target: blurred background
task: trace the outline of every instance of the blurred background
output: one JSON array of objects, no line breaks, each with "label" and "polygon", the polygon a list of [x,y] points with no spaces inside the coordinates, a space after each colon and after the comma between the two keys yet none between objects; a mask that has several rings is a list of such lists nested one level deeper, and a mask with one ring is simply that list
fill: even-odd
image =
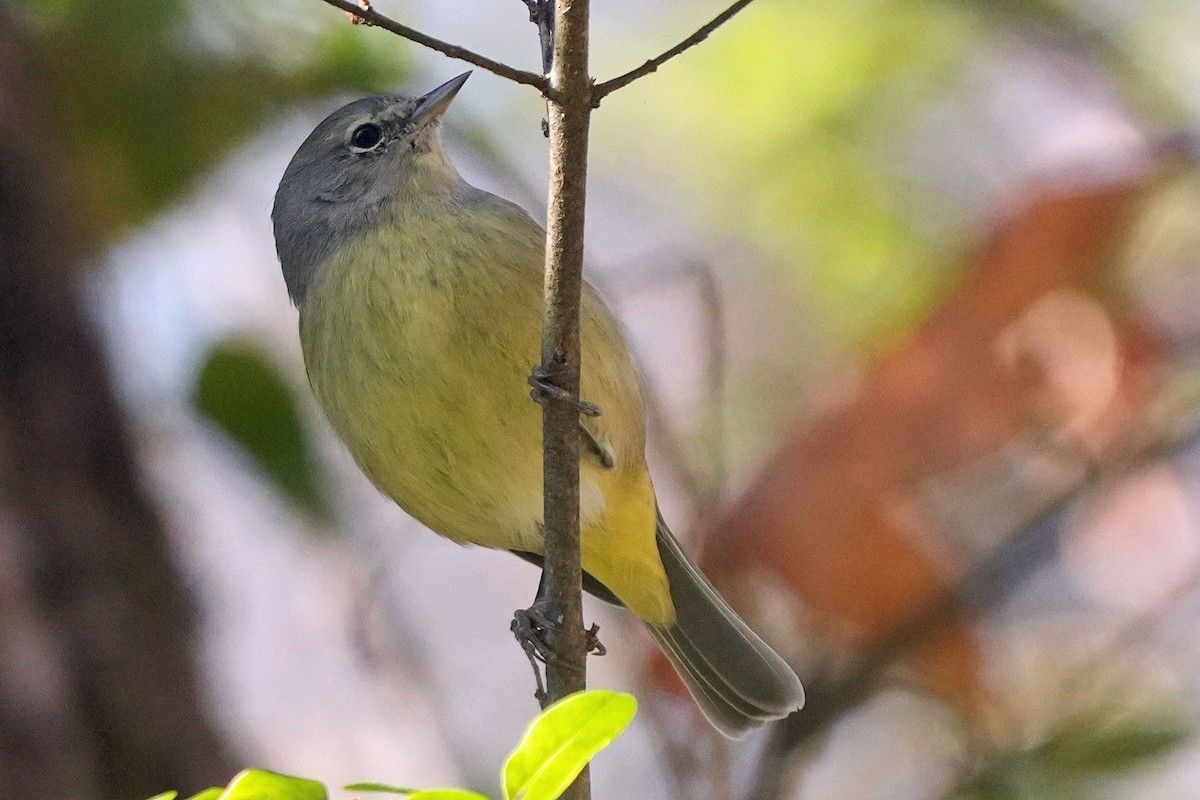
[{"label": "blurred background", "polygon": [[[592,768],[597,798],[1194,798],[1200,782],[1200,450],[1192,434],[1200,415],[1200,175],[1200,6],[1191,0],[758,0],[701,46],[606,100],[593,119],[587,248],[592,276],[627,327],[650,389],[651,460],[665,513],[731,599],[798,668],[810,692],[806,710],[734,747],[707,728],[631,618],[588,600],[610,654],[591,661],[591,685],[633,690],[643,704],[634,726]],[[288,159],[319,119],[353,96],[392,89],[422,93],[466,68],[311,0],[3,0],[0,4],[0,784],[10,798],[126,800],[217,785],[246,765],[318,778],[333,787],[364,779],[411,786],[460,785],[495,794],[499,765],[536,709],[527,661],[507,630],[512,611],[531,602],[538,573],[510,555],[462,549],[430,534],[373,491],[331,435],[310,397],[269,224],[271,198]],[[537,94],[477,70],[447,116],[445,138],[465,177],[543,216],[546,154]],[[527,70],[538,68],[536,33],[518,0],[376,0],[377,11]],[[674,45],[724,6],[711,2],[609,0],[593,9],[593,74],[609,78]]]}]

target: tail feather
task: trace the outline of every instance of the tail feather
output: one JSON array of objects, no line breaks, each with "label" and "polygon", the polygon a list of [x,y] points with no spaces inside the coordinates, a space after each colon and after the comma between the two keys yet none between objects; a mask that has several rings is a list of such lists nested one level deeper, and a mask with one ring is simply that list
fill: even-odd
[{"label": "tail feather", "polygon": [[804,701],[803,690],[795,671],[742,621],[683,552],[660,515],[657,530],[658,549],[670,583],[671,596],[677,615],[676,621],[668,626],[647,626],[648,630],[681,677],[710,721],[725,734],[736,738],[769,720],[781,718],[800,708]]}]

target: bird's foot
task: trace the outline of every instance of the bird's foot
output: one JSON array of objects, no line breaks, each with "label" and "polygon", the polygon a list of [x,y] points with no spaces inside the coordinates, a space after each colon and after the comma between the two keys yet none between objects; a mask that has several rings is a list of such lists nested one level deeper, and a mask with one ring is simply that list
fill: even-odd
[{"label": "bird's foot", "polygon": [[543,365],[537,365],[533,369],[528,379],[528,383],[532,388],[530,394],[531,398],[540,405],[545,406],[551,401],[567,403],[576,408],[581,414],[591,417],[600,416],[601,410],[599,406],[584,400],[573,398],[570,394],[555,383],[551,371]]},{"label": "bird's foot", "polygon": [[[541,702],[544,697],[545,690],[539,664],[567,665],[574,669],[582,669],[582,666],[559,656],[550,641],[550,633],[558,628],[558,623],[550,619],[536,602],[531,608],[515,611],[510,629],[526,654],[534,671],[537,688],[534,696]],[[607,653],[607,649],[598,638],[599,626],[595,624],[584,631],[586,647],[585,654],[593,654],[601,657]]]},{"label": "bird's foot", "polygon": [[552,648],[546,638],[546,634],[553,625],[540,609],[536,605],[527,609],[514,611],[514,617],[510,629],[528,655],[539,662],[544,663],[548,660],[555,658]]}]

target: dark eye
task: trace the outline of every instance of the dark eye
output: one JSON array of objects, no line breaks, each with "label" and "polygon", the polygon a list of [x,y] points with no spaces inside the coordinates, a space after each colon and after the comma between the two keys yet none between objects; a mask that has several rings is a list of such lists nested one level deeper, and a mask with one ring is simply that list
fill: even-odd
[{"label": "dark eye", "polygon": [[371,123],[367,123],[357,127],[352,133],[350,139],[350,143],[353,147],[364,150],[368,150],[376,146],[382,140],[382,131],[378,125]]}]

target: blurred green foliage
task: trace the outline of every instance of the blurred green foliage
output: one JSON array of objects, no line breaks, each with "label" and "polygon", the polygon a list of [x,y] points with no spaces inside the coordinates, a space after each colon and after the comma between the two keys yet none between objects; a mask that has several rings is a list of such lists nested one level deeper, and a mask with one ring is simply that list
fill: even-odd
[{"label": "blurred green foliage", "polygon": [[1105,718],[1078,722],[1035,747],[1004,754],[963,782],[954,795],[959,800],[1069,800],[1091,796],[1097,779],[1130,771],[1166,756],[1180,747],[1191,735],[1190,729],[1178,720],[1158,719],[1138,719],[1117,726]]},{"label": "blurred green foliage", "polygon": [[[1097,21],[1093,4],[1077,0],[830,0],[805,3],[759,0],[694,50],[607,102],[596,119],[595,155],[625,167],[634,158],[687,214],[700,218],[707,228],[749,238],[799,300],[795,305],[813,313],[821,330],[840,342],[869,347],[894,338],[919,321],[954,274],[953,268],[975,235],[975,219],[902,165],[933,105],[945,99],[948,87],[965,88],[962,79],[986,41],[1058,43],[1066,54],[1091,57],[1135,110],[1154,112],[1161,121],[1187,122],[1191,104],[1174,88],[1166,54],[1188,40],[1179,32],[1175,47],[1162,46],[1169,29],[1186,32],[1200,24],[1194,3],[1160,0]],[[640,53],[660,47],[663,37],[641,37],[634,46]]]},{"label": "blurred green foliage", "polygon": [[[620,125],[623,153],[638,146],[629,136],[673,141],[671,162],[650,167],[664,171],[663,182],[694,181],[701,190],[687,194],[716,229],[747,236],[782,270],[782,284],[793,286],[820,315],[819,323],[851,341],[913,321],[944,275],[931,267],[944,243],[925,239],[907,203],[918,190],[885,162],[900,130],[943,85],[976,38],[978,21],[967,4],[955,2],[888,0],[794,4],[768,1],[755,4],[708,41],[633,90],[653,94],[653,104],[622,107],[647,118]],[[934,204],[934,197],[921,196],[921,203]]]},{"label": "blurred green foliage", "polygon": [[264,121],[306,98],[323,97],[335,91],[376,92],[396,87],[409,73],[409,44],[380,32],[350,26],[345,17],[319,4],[305,3],[306,13],[298,13],[301,0],[262,3],[240,0],[33,0],[22,15],[35,37],[68,141],[62,157],[69,160],[91,222],[101,237],[115,238],[183,197],[205,173],[262,126]]},{"label": "blurred green foliage", "polygon": [[329,521],[332,517],[319,467],[310,440],[307,428],[300,416],[291,388],[271,362],[251,345],[236,340],[218,343],[209,353],[198,376],[194,400],[197,409],[244,449],[259,467],[293,503],[319,520]]}]

